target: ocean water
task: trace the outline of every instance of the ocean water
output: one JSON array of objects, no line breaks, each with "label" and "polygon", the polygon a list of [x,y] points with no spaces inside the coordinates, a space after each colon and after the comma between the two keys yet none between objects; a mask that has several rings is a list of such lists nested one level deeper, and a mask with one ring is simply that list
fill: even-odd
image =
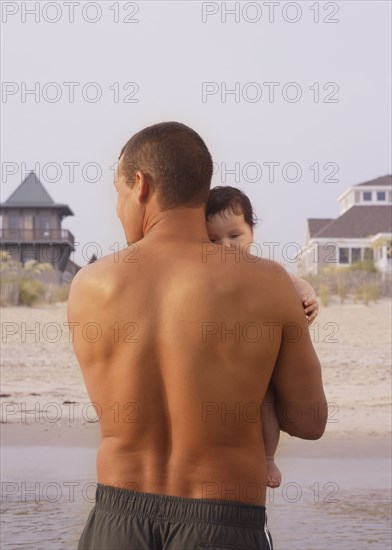
[{"label": "ocean water", "polygon": [[359,458],[339,459],[297,459],[293,462],[286,458],[278,462],[284,475],[281,487],[269,493],[269,501],[266,506],[275,550],[355,550],[366,549],[389,550],[391,546],[391,469],[389,460],[380,458],[364,459]]},{"label": "ocean water", "polygon": [[[269,525],[276,550],[358,550],[363,549],[386,550],[391,548],[390,463],[387,458],[367,459],[355,458],[343,459],[300,459],[281,458],[278,463],[284,475],[281,488],[269,491],[266,505]],[[95,449],[86,448],[45,447],[4,447],[1,452],[2,511],[1,550],[27,549],[36,550],[76,550],[77,542],[88,514],[94,503],[95,485]]]}]

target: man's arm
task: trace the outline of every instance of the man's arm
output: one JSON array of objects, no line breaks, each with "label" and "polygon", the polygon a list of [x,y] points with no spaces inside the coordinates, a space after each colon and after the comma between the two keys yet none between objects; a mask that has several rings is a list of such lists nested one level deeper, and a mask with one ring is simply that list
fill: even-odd
[{"label": "man's arm", "polygon": [[319,439],[323,434],[325,429],[327,417],[327,404],[323,388],[320,363],[314,349],[311,341],[305,316],[292,281],[283,268],[276,279],[276,284],[282,306],[283,331],[281,344],[279,353],[271,379],[276,395],[276,412],[281,429],[291,435],[305,439]]},{"label": "man's arm", "polygon": [[72,282],[69,294],[67,312],[68,321],[73,328],[73,345],[74,351],[84,375],[94,366],[107,359],[106,352],[107,335],[112,333],[108,329],[108,322],[105,317],[107,312],[109,290],[105,280],[101,265],[97,262],[84,267],[77,273]]}]

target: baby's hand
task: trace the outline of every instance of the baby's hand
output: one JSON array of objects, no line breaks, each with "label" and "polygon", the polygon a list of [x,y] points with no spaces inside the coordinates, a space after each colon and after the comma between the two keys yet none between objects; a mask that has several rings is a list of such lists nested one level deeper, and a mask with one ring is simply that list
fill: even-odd
[{"label": "baby's hand", "polygon": [[305,314],[307,319],[308,324],[311,325],[317,316],[319,311],[319,308],[316,295],[312,293],[307,293],[309,294],[304,295],[302,300]]}]

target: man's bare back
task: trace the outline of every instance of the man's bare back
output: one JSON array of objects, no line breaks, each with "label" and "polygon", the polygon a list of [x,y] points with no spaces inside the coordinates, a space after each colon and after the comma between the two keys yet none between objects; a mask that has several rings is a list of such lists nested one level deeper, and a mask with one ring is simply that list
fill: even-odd
[{"label": "man's bare back", "polygon": [[[283,268],[273,262],[244,255],[209,242],[202,209],[179,208],[158,215],[142,240],[116,255],[110,255],[82,269],[74,280],[69,305],[69,322],[80,323],[74,330],[74,346],[91,400],[97,405],[102,437],[97,459],[98,482],[105,484],[151,493],[198,498],[233,500],[255,504],[265,504],[266,464],[261,424],[260,406],[273,373],[276,380],[277,401],[282,403],[281,425],[283,429],[301,437],[316,438],[322,436],[323,426],[312,421],[310,409],[316,397],[324,404],[320,390],[320,367],[310,341],[305,319],[293,286]],[[285,404],[295,401],[301,409],[302,422],[291,423]],[[317,390],[304,395],[303,388],[295,386],[300,376],[308,378],[304,385]],[[96,323],[102,334],[96,342],[91,342],[98,333],[90,323]],[[283,328],[292,323],[282,341]]]},{"label": "man's bare back", "polygon": [[68,303],[68,319],[74,333],[74,347],[90,397],[100,419],[101,441],[97,457],[98,484],[94,503],[78,543],[78,550],[118,549],[131,550],[246,547],[253,550],[272,549],[272,539],[268,529],[265,502],[267,471],[261,418],[262,404],[269,383],[274,387],[276,416],[282,430],[299,437],[317,440],[325,429],[327,411],[319,363],[312,346],[303,310],[289,276],[279,265],[209,242],[205,218],[205,211],[213,170],[212,157],[202,139],[194,130],[178,122],[163,122],[144,129],[132,136],[122,150],[115,180],[118,213],[129,248],[84,267],[73,280]]}]

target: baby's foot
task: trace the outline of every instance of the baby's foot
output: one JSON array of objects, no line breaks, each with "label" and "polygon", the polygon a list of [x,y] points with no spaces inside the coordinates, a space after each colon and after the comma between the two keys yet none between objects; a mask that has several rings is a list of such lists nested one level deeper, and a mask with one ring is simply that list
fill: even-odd
[{"label": "baby's foot", "polygon": [[282,477],[281,473],[279,469],[276,465],[273,458],[267,458],[267,486],[271,488],[275,488],[279,487],[281,483]]}]

